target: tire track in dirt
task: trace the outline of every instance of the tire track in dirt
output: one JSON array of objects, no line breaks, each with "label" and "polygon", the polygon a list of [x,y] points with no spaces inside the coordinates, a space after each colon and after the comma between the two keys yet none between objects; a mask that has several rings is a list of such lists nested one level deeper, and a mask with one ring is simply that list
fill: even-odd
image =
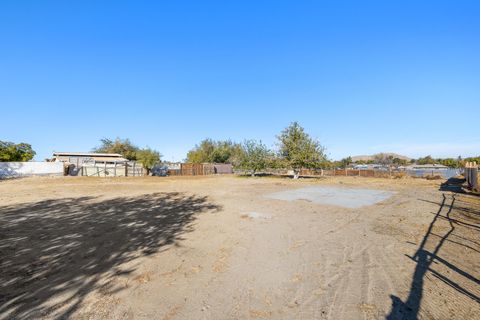
[{"label": "tire track in dirt", "polygon": [[342,258],[339,267],[334,270],[337,273],[332,275],[331,280],[327,286],[334,289],[327,291],[326,301],[328,308],[326,313],[322,315],[324,318],[353,319],[358,319],[359,314],[363,314],[363,319],[374,319],[377,313],[377,307],[373,303],[375,295],[373,289],[375,286],[375,272],[372,263],[371,245],[359,243],[350,247],[346,247],[342,253]]},{"label": "tire track in dirt", "polygon": [[344,302],[345,296],[341,294],[343,294],[348,287],[349,283],[349,272],[344,265],[349,261],[351,261],[351,255],[352,247],[345,247],[342,253],[341,265],[340,265],[335,277],[332,284],[332,282],[327,285],[330,287],[334,287],[333,291],[330,295],[330,298],[328,302],[329,307],[326,315],[328,319],[334,314],[341,317],[343,314],[344,306]]}]

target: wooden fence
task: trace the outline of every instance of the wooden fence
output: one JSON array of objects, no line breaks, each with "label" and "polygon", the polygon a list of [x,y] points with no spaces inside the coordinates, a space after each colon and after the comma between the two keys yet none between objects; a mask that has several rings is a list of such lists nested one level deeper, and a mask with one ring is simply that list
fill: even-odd
[{"label": "wooden fence", "polygon": [[475,191],[480,191],[478,179],[478,171],[479,167],[476,162],[467,162],[465,166],[464,173],[465,178],[469,188]]},{"label": "wooden fence", "polygon": [[[307,169],[300,169],[300,177],[329,177],[338,176],[384,178],[398,178],[406,176],[419,177],[439,176],[448,180],[449,177],[458,175],[459,171],[455,171],[452,175],[449,171],[448,173],[441,170],[428,170],[420,172],[409,170],[398,170],[394,169],[390,170],[368,169]],[[255,174],[260,175],[289,176],[293,176],[293,171],[286,169],[267,169]],[[250,175],[252,171],[246,170],[235,170],[235,173],[242,175]]]},{"label": "wooden fence", "polygon": [[172,169],[168,170],[168,176],[200,176],[217,174],[224,174],[233,173],[232,164],[213,164],[207,163],[201,164],[185,163],[180,164],[180,169]]}]

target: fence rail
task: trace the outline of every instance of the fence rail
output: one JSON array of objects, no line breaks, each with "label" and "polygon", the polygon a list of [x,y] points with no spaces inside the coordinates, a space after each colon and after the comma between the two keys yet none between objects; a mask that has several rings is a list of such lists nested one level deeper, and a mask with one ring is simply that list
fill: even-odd
[{"label": "fence rail", "polygon": [[68,170],[68,175],[81,176],[108,177],[142,176],[145,174],[143,167],[135,162],[110,163],[102,162],[104,163],[96,162],[87,162],[77,166],[74,164],[70,164]]},{"label": "fence rail", "polygon": [[[439,176],[446,179],[460,175],[460,169],[452,169],[440,170],[436,169],[430,170],[398,170],[394,169],[390,170],[366,169],[304,169],[306,168],[300,170],[300,177],[345,176],[372,177],[382,178],[407,176],[420,177]],[[294,171],[286,169],[268,169],[256,174],[287,176],[292,176]],[[235,170],[235,173],[248,175],[252,173],[247,170]]]}]

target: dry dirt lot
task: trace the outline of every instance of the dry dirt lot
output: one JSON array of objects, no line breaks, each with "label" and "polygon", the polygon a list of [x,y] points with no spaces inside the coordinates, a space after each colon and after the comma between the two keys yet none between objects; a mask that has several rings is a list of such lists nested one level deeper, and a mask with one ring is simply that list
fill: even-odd
[{"label": "dry dirt lot", "polygon": [[[441,190],[440,182],[412,179],[334,178],[296,181],[276,178],[244,178],[230,177],[178,178],[34,178],[0,181],[0,319],[55,318],[96,319],[477,319],[480,312],[480,198]],[[392,191],[394,196],[375,204],[356,208],[319,204],[308,199],[289,201],[267,198],[270,194],[314,185],[318,187],[365,188]]]}]

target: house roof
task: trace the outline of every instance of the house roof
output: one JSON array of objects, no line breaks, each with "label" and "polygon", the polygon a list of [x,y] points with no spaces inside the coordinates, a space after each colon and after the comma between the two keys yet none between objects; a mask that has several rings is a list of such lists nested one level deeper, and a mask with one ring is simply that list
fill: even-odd
[{"label": "house roof", "polygon": [[121,154],[109,153],[98,153],[78,152],[54,152],[53,155],[55,157],[60,158],[60,160],[64,160],[77,157],[78,158],[89,158],[97,162],[128,162],[129,160],[124,158]]},{"label": "house roof", "polygon": [[102,157],[96,156],[94,157],[89,157],[92,158],[94,161],[99,162],[128,162],[129,160],[122,157],[119,158],[115,157]]},{"label": "house roof", "polygon": [[426,168],[447,168],[449,167],[444,165],[438,164],[430,164],[418,165],[414,164],[407,167],[408,168],[415,168],[419,169]]},{"label": "house roof", "polygon": [[74,156],[93,157],[101,157],[118,158],[122,158],[124,157],[120,154],[112,153],[103,153],[75,152],[54,152],[53,155],[56,156]]}]

